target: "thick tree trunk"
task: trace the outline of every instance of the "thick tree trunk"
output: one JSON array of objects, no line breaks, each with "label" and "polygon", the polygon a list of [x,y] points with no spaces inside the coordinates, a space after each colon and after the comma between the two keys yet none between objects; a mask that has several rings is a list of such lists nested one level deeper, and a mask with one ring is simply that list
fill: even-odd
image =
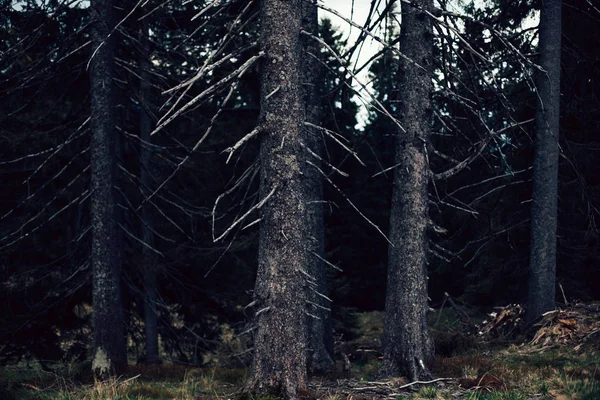
[{"label": "thick tree trunk", "polygon": [[389,247],[389,257],[383,344],[384,357],[380,375],[385,376],[405,375],[412,381],[430,376],[424,362],[431,357],[432,349],[427,326],[426,315],[428,307],[427,284],[427,228],[429,219],[428,200],[429,167],[427,159],[426,148],[431,128],[432,56],[433,47],[431,19],[416,8],[430,10],[432,6],[432,0],[413,1],[415,8],[402,3],[402,19],[400,45],[403,53],[419,65],[401,59],[399,69],[399,118],[404,129],[397,132],[396,155],[391,211],[390,230],[390,239],[394,245]]},{"label": "thick tree trunk", "polygon": [[[324,244],[324,226],[322,177],[316,168],[308,168],[306,172],[306,183],[308,211],[307,229],[310,237],[308,247],[310,264],[309,269],[309,275],[313,278],[312,285],[316,292],[311,291],[308,295],[310,302],[307,310],[311,315],[308,320],[308,368],[311,373],[324,373],[333,367],[333,348],[329,349],[327,345],[333,343],[331,325],[331,314],[329,302],[315,292],[328,296],[328,284],[323,261],[325,257]],[[312,124],[320,126],[322,120],[320,80],[322,76],[322,69],[319,63],[311,54],[318,57],[320,50],[317,42],[308,37],[303,36],[303,52],[302,81],[304,92],[304,103],[306,107],[306,120]],[[302,21],[303,29],[315,35],[318,35],[318,13],[316,4],[305,0],[302,5]],[[315,129],[305,127],[303,133],[305,145],[321,158],[323,151],[322,133]],[[315,164],[320,166],[319,158],[313,157],[311,161]]]},{"label": "thick tree trunk", "polygon": [[[154,248],[154,235],[151,229],[153,222],[153,215],[150,203],[145,203],[142,209],[142,240],[150,247],[142,246],[142,272],[144,276],[144,313],[146,348],[146,355],[145,362],[149,364],[160,363],[158,336],[158,321],[156,308],[157,296],[157,262],[156,255],[150,248]],[[152,193],[151,166],[151,160],[152,152],[149,146],[151,142],[152,120],[150,113],[151,108],[150,73],[150,67],[149,34],[146,20],[143,20],[139,34],[140,50],[140,87],[139,91],[140,109],[140,137],[142,142],[140,148],[140,180],[144,196],[148,196]]]},{"label": "thick tree trunk", "polygon": [[300,77],[301,53],[300,33],[301,27],[301,0],[263,0],[261,7],[261,49],[264,53],[261,74],[261,199],[271,195],[261,212],[258,270],[255,291],[257,333],[255,341],[252,371],[246,386],[246,391],[271,391],[288,398],[297,398],[298,390],[306,387],[307,352],[306,277],[309,262],[307,248],[308,237],[306,228],[307,206],[304,172],[306,168],[300,145],[304,115]]},{"label": "thick tree trunk", "polygon": [[92,244],[91,256],[93,272],[93,295],[94,349],[92,367],[94,374],[97,378],[104,378],[114,373],[119,373],[127,364],[124,322],[120,290],[120,267],[116,240],[117,236],[115,193],[113,187],[115,179],[115,119],[113,94],[114,48],[113,40],[109,36],[113,26],[112,11],[112,0],[95,0],[91,2],[93,47],[96,51],[92,59],[90,76],[91,90],[91,161],[92,171],[91,184],[93,192],[91,198]]},{"label": "thick tree trunk", "polygon": [[531,242],[527,322],[533,322],[545,312],[554,309],[555,305],[556,240],[557,218],[558,162],[559,121],[560,113],[560,67],[561,45],[561,0],[543,0],[539,28],[540,65],[545,72],[539,72],[536,79],[537,93],[536,129],[533,186],[533,200],[531,212]]}]

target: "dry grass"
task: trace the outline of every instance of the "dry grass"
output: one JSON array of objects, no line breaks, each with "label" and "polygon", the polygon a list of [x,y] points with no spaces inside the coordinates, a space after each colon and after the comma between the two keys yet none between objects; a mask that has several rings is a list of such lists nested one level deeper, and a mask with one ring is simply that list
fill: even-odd
[{"label": "dry grass", "polygon": [[[393,398],[419,400],[427,399],[512,400],[538,399],[543,400],[600,400],[600,350],[595,344],[576,351],[570,346],[559,346],[544,351],[528,345],[515,344],[498,348],[485,347],[478,343],[472,346],[470,340],[465,340],[445,356],[438,356],[430,365],[435,376],[454,378],[454,381],[404,389],[395,394]],[[67,365],[54,375],[34,369],[0,368],[0,400],[187,400],[233,399],[247,377],[247,371],[243,369],[211,368],[193,368],[174,365],[132,366],[127,376],[115,380],[93,384],[85,375],[88,365]],[[353,352],[351,374],[340,377],[320,378],[311,389],[317,391],[319,400],[362,400],[386,397],[369,395],[354,389],[372,385],[380,366],[379,351],[383,320],[381,313],[366,313],[356,315],[355,339],[344,344],[345,349]],[[437,332],[451,332],[456,325],[450,314],[436,315]],[[398,380],[387,382],[392,392],[407,381]],[[268,396],[245,396],[253,400],[275,400]]]},{"label": "dry grass", "polygon": [[[417,400],[426,399],[441,400],[457,398],[475,400],[523,400],[533,398],[551,400],[600,400],[600,354],[593,352],[577,354],[566,350],[545,353],[527,354],[517,347],[486,355],[478,354],[436,359],[431,368],[439,376],[456,378],[456,381],[438,386],[433,385],[423,386],[412,392],[407,390],[396,398]],[[1,399],[46,400],[179,400],[218,399],[231,398],[244,382],[245,370],[195,369],[165,366],[134,369],[137,374],[131,378],[124,378],[93,384],[80,384],[66,377],[55,376],[51,379],[32,376],[19,382],[13,375],[12,383],[6,383],[7,375],[3,373],[3,387],[9,395],[0,394]],[[353,370],[352,381],[371,381],[379,366],[373,361]],[[340,382],[340,394],[329,391],[318,398],[331,400],[350,399],[343,382]],[[502,382],[502,387],[490,386],[486,376],[492,376]],[[475,382],[471,387],[459,387],[459,383],[463,384],[470,381]],[[362,398],[358,392],[352,399]],[[264,400],[257,396],[256,400]]]},{"label": "dry grass", "polygon": [[[4,368],[0,385],[0,399],[7,400],[143,400],[181,400],[220,399],[231,398],[231,394],[244,382],[246,372],[242,370],[187,368],[177,366],[161,365],[158,366],[132,367],[127,377],[89,384],[78,382],[69,377],[55,375],[40,377],[27,371]],[[6,374],[7,369],[11,374]]]}]

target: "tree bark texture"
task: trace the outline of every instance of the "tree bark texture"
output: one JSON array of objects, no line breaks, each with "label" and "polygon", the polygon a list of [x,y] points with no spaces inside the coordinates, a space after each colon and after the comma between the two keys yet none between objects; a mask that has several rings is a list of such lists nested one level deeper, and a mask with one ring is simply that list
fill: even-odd
[{"label": "tree bark texture", "polygon": [[537,91],[536,130],[533,184],[533,199],[531,213],[531,240],[527,316],[526,320],[531,323],[546,312],[555,308],[556,241],[557,219],[558,177],[560,97],[561,18],[561,0],[543,0],[539,28],[539,37],[540,65],[545,72],[538,72],[536,81]]},{"label": "tree bark texture", "polygon": [[433,59],[432,24],[430,18],[418,9],[432,10],[432,0],[413,1],[414,8],[402,2],[402,19],[400,43],[402,53],[415,62],[400,59],[398,90],[400,98],[398,115],[404,130],[398,129],[397,136],[394,176],[390,223],[390,239],[393,244],[389,249],[388,271],[383,342],[384,356],[380,376],[393,376],[404,375],[413,381],[430,376],[424,362],[433,354],[427,325],[426,314],[428,307],[427,284],[427,228],[429,219],[428,200],[429,169],[426,146],[431,128],[432,63]]},{"label": "tree bark texture", "polygon": [[91,89],[91,165],[92,169],[91,184],[93,192],[91,198],[92,243],[91,258],[93,273],[93,295],[94,349],[92,367],[94,374],[97,378],[104,378],[115,373],[120,373],[127,364],[125,334],[120,289],[120,269],[117,245],[117,228],[115,216],[116,208],[114,188],[115,176],[115,120],[113,88],[114,58],[114,42],[109,36],[114,25],[112,15],[112,0],[95,0],[91,2],[93,47],[96,51],[91,61],[90,81]]},{"label": "tree bark texture", "polygon": [[[308,368],[311,373],[323,373],[333,368],[333,338],[330,305],[328,301],[316,292],[328,296],[328,285],[324,262],[321,260],[325,258],[324,243],[323,184],[322,176],[317,169],[309,167],[306,171],[306,191],[308,210],[307,228],[309,235],[308,249],[310,262],[308,271],[312,279],[311,285],[315,290],[308,293],[310,301],[308,308],[309,317],[308,322]],[[317,126],[321,126],[322,118],[320,80],[322,76],[322,69],[320,63],[312,55],[318,57],[320,50],[318,43],[307,36],[303,36],[302,81],[306,114],[306,120]],[[311,1],[304,0],[302,4],[302,28],[314,35],[318,35],[318,10],[316,4]],[[304,127],[303,134],[303,142],[312,152],[321,157],[323,152],[323,140],[321,132],[312,128]],[[311,161],[320,167],[320,160],[313,156]]]},{"label": "tree bark texture", "polygon": [[306,278],[309,262],[307,248],[308,233],[306,228],[307,206],[305,183],[305,161],[300,144],[303,134],[304,109],[302,102],[302,88],[300,80],[301,54],[300,32],[301,28],[301,0],[263,0],[261,4],[261,49],[264,54],[261,67],[261,151],[261,199],[273,193],[261,211],[258,270],[255,288],[256,316],[257,333],[255,338],[254,357],[251,375],[246,386],[246,391],[270,391],[287,398],[297,398],[298,390],[306,387],[307,353]]},{"label": "tree bark texture", "polygon": [[[145,362],[149,364],[155,364],[160,362],[158,336],[158,322],[156,305],[157,299],[157,261],[156,254],[150,249],[154,247],[154,235],[151,229],[153,222],[153,215],[150,203],[146,202],[142,209],[142,239],[147,246],[142,246],[142,272],[144,276],[144,313],[146,348],[146,357]],[[151,165],[152,152],[150,147],[152,126],[151,107],[150,72],[150,58],[148,25],[145,19],[140,23],[142,24],[139,36],[140,48],[140,87],[139,91],[140,111],[140,136],[141,140],[140,155],[140,180],[144,197],[149,196],[152,192]]]}]

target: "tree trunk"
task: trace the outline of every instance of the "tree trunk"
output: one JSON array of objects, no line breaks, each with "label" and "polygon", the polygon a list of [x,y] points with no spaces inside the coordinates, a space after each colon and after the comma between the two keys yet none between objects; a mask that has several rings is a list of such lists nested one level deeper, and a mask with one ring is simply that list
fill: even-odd
[{"label": "tree trunk", "polygon": [[112,374],[121,372],[127,364],[125,335],[120,289],[120,266],[116,239],[117,235],[115,194],[113,188],[115,180],[115,121],[113,87],[114,59],[114,42],[109,36],[113,26],[112,9],[113,5],[111,0],[93,0],[91,4],[93,49],[96,51],[91,61],[90,83],[91,87],[91,165],[92,169],[91,184],[93,192],[91,198],[92,244],[91,257],[93,272],[93,295],[94,349],[92,367],[95,377],[103,379]]},{"label": "tree trunk", "polygon": [[[310,236],[308,246],[310,264],[308,274],[313,278],[311,286],[318,292],[328,296],[328,284],[323,261],[325,257],[324,244],[324,226],[322,177],[316,168],[308,168],[306,172],[306,183],[308,211],[307,229]],[[324,373],[333,367],[333,348],[328,349],[327,344],[332,343],[331,316],[330,305],[328,301],[316,293],[311,291],[308,295],[310,302],[307,310],[311,315],[308,320],[308,368],[311,373]],[[306,109],[306,120],[319,127],[322,121],[321,92],[319,82],[322,76],[322,69],[319,63],[311,54],[318,57],[320,50],[317,42],[308,37],[303,36],[302,81],[304,92],[304,102]],[[302,21],[303,29],[318,36],[318,10],[315,4],[309,1],[302,1]],[[305,145],[321,158],[323,151],[322,133],[315,129],[305,127],[303,133]],[[320,167],[320,160],[314,156],[311,161]]]},{"label": "tree trunk", "polygon": [[536,83],[537,91],[536,129],[533,186],[533,200],[531,212],[531,240],[528,303],[526,321],[533,322],[545,312],[555,309],[556,234],[557,226],[558,151],[560,104],[560,67],[561,45],[561,0],[543,0],[539,28],[540,65],[545,72],[538,72]]},{"label": "tree trunk", "polygon": [[[145,265],[144,266],[147,270],[144,279],[144,318],[145,326],[146,354],[145,363],[150,364],[159,364],[161,361],[159,355],[158,330],[158,321],[156,308],[157,294],[157,289],[156,270],[151,268],[155,266]],[[152,262],[153,255],[145,255],[143,257],[143,262]]]},{"label": "tree trunk", "polygon": [[[149,246],[143,245],[141,249],[142,253],[142,268],[144,287],[144,312],[146,351],[145,363],[154,364],[160,363],[158,336],[158,321],[156,308],[157,298],[157,263],[156,254],[150,249],[154,247],[154,235],[151,229],[153,222],[153,215],[150,203],[145,203],[142,209],[142,220],[141,229],[143,242]],[[151,108],[150,73],[150,57],[148,24],[144,18],[139,34],[140,52],[139,64],[140,68],[140,86],[139,90],[140,112],[140,177],[142,192],[145,198],[152,193],[151,164],[152,151],[150,147],[152,126]]]},{"label": "tree trunk", "polygon": [[417,9],[432,10],[432,0],[413,1],[414,8],[402,2],[402,19],[400,45],[403,53],[419,65],[403,60],[399,60],[399,118],[404,129],[398,129],[397,135],[394,177],[390,226],[390,239],[393,244],[389,249],[388,274],[383,342],[384,357],[380,375],[385,376],[405,375],[413,381],[431,376],[424,363],[432,356],[432,348],[427,326],[426,314],[428,306],[427,285],[427,230],[429,218],[428,197],[429,168],[426,145],[429,139],[431,119],[432,65],[433,46],[432,24],[430,18]]},{"label": "tree trunk", "polygon": [[300,33],[301,27],[301,0],[264,0],[261,4],[261,49],[264,53],[261,72],[261,185],[260,194],[262,199],[272,194],[261,213],[258,268],[255,291],[257,333],[254,348],[254,357],[251,375],[246,385],[246,391],[269,391],[288,398],[296,398],[298,390],[306,387],[307,349],[306,343],[307,329],[306,305],[307,295],[307,283],[305,277],[309,264],[307,245],[308,236],[306,227],[307,205],[304,172],[306,168],[301,146],[304,115],[300,77],[301,53]]}]

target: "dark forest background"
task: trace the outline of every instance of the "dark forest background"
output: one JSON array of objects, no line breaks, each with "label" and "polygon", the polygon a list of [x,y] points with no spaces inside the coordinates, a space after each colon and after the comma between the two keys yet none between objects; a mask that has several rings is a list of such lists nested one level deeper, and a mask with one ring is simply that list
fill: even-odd
[{"label": "dark forest background", "polygon": [[[135,2],[118,1],[116,85],[119,226],[118,239],[122,268],[121,290],[131,359],[144,359],[144,246],[140,241],[144,227],[141,205],[151,201],[155,253],[158,271],[156,304],[163,355],[174,361],[195,364],[211,363],[210,355],[223,345],[224,332],[235,336],[245,332],[252,317],[245,307],[251,302],[257,265],[258,225],[239,224],[222,241],[213,241],[254,204],[258,189],[257,167],[258,141],[250,140],[227,161],[229,148],[254,129],[259,113],[258,69],[253,65],[239,81],[236,93],[221,110],[227,90],[189,108],[145,142],[140,139],[140,28],[146,23],[149,31],[151,113],[155,123],[175,104],[178,94],[164,93],[195,74],[213,50],[222,46],[230,57],[188,89],[184,99],[193,98],[244,64],[254,53],[258,38],[256,6],[240,0],[199,16],[200,2],[146,2],[145,7],[133,8]],[[9,364],[33,358],[46,362],[88,358],[91,328],[89,76],[87,70],[91,54],[89,9],[69,1],[22,1],[17,8],[11,0],[0,0],[0,297],[0,363]],[[535,18],[538,1],[494,1],[481,8],[466,4],[461,36],[493,60],[493,69],[440,31],[436,38],[435,115],[431,169],[439,172],[474,153],[487,130],[501,131],[463,171],[448,179],[430,184],[431,215],[437,229],[430,231],[429,292],[432,308],[442,306],[445,291],[468,307],[485,309],[525,301],[527,294],[535,101],[532,73],[537,47],[536,29],[522,28],[523,20]],[[320,103],[326,128],[337,133],[367,166],[362,165],[330,139],[326,140],[325,160],[350,175],[330,174],[333,185],[324,183],[326,260],[340,269],[327,269],[336,335],[344,332],[350,310],[384,310],[388,243],[366,219],[388,232],[394,146],[391,122],[372,108],[364,127],[357,129],[359,107],[347,69],[351,65],[323,50],[319,56],[325,65]],[[564,0],[563,27],[557,269],[557,280],[567,299],[600,300],[600,254],[598,225],[600,194],[600,19],[595,1]],[[374,97],[393,112],[392,95],[397,60],[394,52],[384,50],[370,67]],[[334,21],[321,20],[319,36],[342,56],[354,51]],[[140,156],[150,151],[150,191],[142,185]],[[244,346],[230,363],[249,362]],[[195,151],[194,146],[210,126],[211,132]],[[491,35],[487,26],[503,36]]]}]

